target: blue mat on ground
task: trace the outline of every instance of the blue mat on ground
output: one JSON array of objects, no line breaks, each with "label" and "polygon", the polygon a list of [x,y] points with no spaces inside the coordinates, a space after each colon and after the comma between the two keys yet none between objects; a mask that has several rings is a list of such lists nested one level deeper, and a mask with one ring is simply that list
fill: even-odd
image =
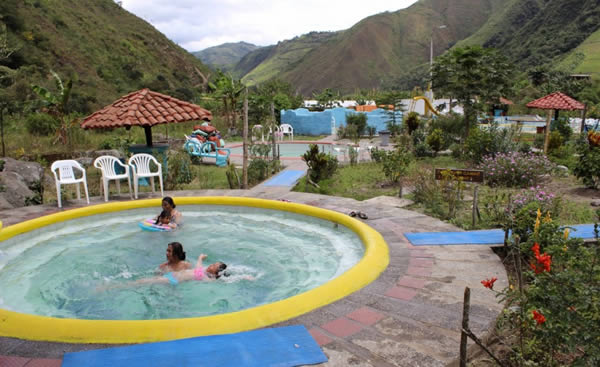
[{"label": "blue mat on ground", "polygon": [[216,366],[223,367],[254,366],[258,367],[275,366],[281,367],[323,363],[327,361],[327,357],[323,353],[317,343],[302,325],[264,329],[234,334],[200,337],[163,342],[136,345],[72,353],[66,353],[63,358],[62,367],[97,367],[102,366],[111,367],[123,366],[132,367],[163,366],[167,367],[176,366]]},{"label": "blue mat on ground", "polygon": [[[439,245],[480,245],[503,244],[504,240],[504,231],[500,229],[494,229],[490,230],[469,231],[461,232],[433,232],[411,233],[404,233],[405,237],[409,240],[411,244],[416,246]],[[585,224],[581,225],[567,226],[571,229],[570,236],[586,239],[590,239],[594,238],[593,224]]]},{"label": "blue mat on ground", "polygon": [[280,173],[267,181],[262,185],[267,186],[293,186],[301,177],[305,175],[306,172],[302,170],[285,170]]}]

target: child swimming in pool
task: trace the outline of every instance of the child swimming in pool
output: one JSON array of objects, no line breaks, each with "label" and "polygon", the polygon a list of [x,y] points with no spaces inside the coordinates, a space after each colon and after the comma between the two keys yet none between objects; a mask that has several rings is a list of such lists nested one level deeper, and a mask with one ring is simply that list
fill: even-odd
[{"label": "child swimming in pool", "polygon": [[201,254],[198,258],[195,268],[178,271],[172,271],[160,276],[149,278],[140,279],[134,282],[134,284],[145,284],[162,283],[167,284],[169,283],[175,285],[181,282],[194,280],[201,281],[211,281],[219,278],[224,275],[229,276],[224,272],[227,267],[227,265],[222,262],[216,262],[204,268],[203,261],[208,255]]},{"label": "child swimming in pool", "polygon": [[170,222],[169,214],[165,211],[163,210],[157,218],[154,224],[159,225],[168,225]]}]

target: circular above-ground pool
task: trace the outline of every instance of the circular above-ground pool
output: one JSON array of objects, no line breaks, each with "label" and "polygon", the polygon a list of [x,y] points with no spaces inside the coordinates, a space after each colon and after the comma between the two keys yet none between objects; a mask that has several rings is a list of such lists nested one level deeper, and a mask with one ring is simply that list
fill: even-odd
[{"label": "circular above-ground pool", "polygon": [[[329,142],[309,141],[278,141],[280,158],[287,159],[298,159],[309,149],[309,145],[315,144],[319,147],[319,151],[332,154],[333,156],[343,155],[342,151],[334,149],[337,145]],[[231,149],[231,155],[235,157],[243,155],[243,144],[234,144],[227,147]],[[257,144],[270,144],[269,142],[259,143]]]},{"label": "circular above-ground pool", "polygon": [[[184,214],[185,224],[174,232],[145,232],[136,225],[140,220],[154,216],[160,211],[160,199],[112,203],[71,210],[21,223],[0,230],[0,335],[35,340],[94,343],[126,343],[167,340],[196,336],[239,332],[269,325],[294,317],[339,299],[359,289],[375,279],[389,263],[387,248],[381,235],[363,223],[339,213],[301,204],[248,198],[216,197],[175,198],[179,210]],[[157,276],[157,265],[165,261],[166,244],[175,241],[183,243],[189,261],[194,265],[199,253],[208,254],[205,265],[218,261],[227,263],[229,276],[210,282],[191,281],[178,284],[136,284],[136,280]]]}]

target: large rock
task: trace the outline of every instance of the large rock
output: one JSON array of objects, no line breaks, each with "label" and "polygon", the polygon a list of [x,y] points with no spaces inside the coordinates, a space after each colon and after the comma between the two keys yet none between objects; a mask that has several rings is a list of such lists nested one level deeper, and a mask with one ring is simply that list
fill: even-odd
[{"label": "large rock", "polygon": [[4,162],[4,168],[0,175],[0,209],[9,209],[17,207],[21,207],[32,204],[36,199],[40,201],[44,177],[44,169],[38,162],[32,162],[18,161],[11,158],[1,158]]}]

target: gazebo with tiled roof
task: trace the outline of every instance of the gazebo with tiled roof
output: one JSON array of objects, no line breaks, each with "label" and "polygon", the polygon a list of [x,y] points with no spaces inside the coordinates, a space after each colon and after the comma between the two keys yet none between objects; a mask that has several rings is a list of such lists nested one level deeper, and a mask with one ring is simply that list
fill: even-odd
[{"label": "gazebo with tiled roof", "polygon": [[147,146],[152,147],[152,140],[151,127],[160,124],[176,123],[197,120],[212,121],[211,112],[199,106],[159,93],[151,91],[146,88],[129,94],[85,118],[80,127],[86,129],[107,129],[120,127],[130,128],[134,126],[144,127]]},{"label": "gazebo with tiled roof", "polygon": [[549,137],[550,124],[552,117],[552,112],[562,110],[582,110],[585,108],[584,104],[560,92],[555,92],[551,94],[528,103],[526,106],[530,108],[544,109],[548,110],[548,114],[546,122],[545,132],[544,153],[547,153],[548,149]]}]

